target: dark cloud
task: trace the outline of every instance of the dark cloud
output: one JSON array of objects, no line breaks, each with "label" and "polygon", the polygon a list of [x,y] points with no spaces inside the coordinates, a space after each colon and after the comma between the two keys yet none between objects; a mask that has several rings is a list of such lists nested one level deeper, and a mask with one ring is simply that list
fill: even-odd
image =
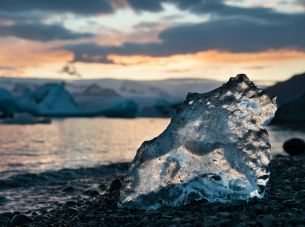
[{"label": "dark cloud", "polygon": [[[128,3],[133,9],[138,10],[158,11],[163,9],[157,0],[147,0],[143,1],[137,0],[128,0],[128,1],[116,0],[111,1],[105,0],[90,0],[89,2],[84,0],[4,0],[0,0],[0,19],[2,22],[0,25],[0,36],[13,36],[29,40],[42,41],[76,39],[86,37],[90,37],[93,35],[73,32],[59,25],[45,25],[36,21],[40,21],[49,16],[55,15],[55,13],[64,13],[69,12],[83,16],[106,13],[113,13],[115,9],[127,7]],[[112,63],[106,58],[102,58],[98,59],[106,63]],[[89,56],[87,61],[92,61],[97,57],[95,56],[94,58]],[[82,60],[87,60],[83,58]]]},{"label": "dark cloud", "polygon": [[207,0],[171,0],[171,2],[175,4],[182,10],[187,10],[193,13],[201,15],[208,14],[219,18],[230,17],[242,17],[255,19],[262,20],[266,19],[271,20],[285,20],[286,18],[284,14],[278,13],[273,10],[269,8],[257,7],[240,7],[236,6],[228,5],[222,0],[213,0],[215,1]]},{"label": "dark cloud", "polygon": [[159,38],[161,42],[141,44],[133,43],[126,43],[121,46],[100,46],[93,43],[87,43],[79,45],[70,45],[63,47],[75,53],[75,61],[81,61],[80,56],[85,54],[94,55],[100,55],[107,59],[107,54],[135,55],[140,54],[152,56],[168,56],[176,54],[193,53],[210,49],[234,52],[254,52],[278,49],[286,49],[288,48],[305,50],[305,15],[298,15],[283,15],[287,20],[263,21],[257,21],[244,18],[237,18],[215,19],[204,23],[181,25],[169,28],[159,34]]},{"label": "dark cloud", "polygon": [[97,45],[94,43],[86,43],[84,44],[72,45],[68,45],[64,48],[67,50],[69,50],[73,52],[74,53],[74,57],[73,62],[88,62],[86,63],[94,62],[106,64],[114,64],[114,62],[106,57],[108,56],[103,53],[105,51],[101,51],[102,47]]},{"label": "dark cloud", "polygon": [[74,58],[72,62],[78,62],[93,63],[114,64],[112,60],[107,57],[108,56],[102,53],[105,51],[101,51],[102,47],[94,43],[82,43],[84,44],[72,45],[67,45],[64,47],[65,49],[73,52],[74,54]]},{"label": "dark cloud", "polygon": [[173,50],[178,49],[180,53],[195,52],[199,50],[215,49],[236,52],[253,52],[274,49],[292,48],[304,50],[305,46],[304,38],[305,40],[305,15],[292,15],[285,20],[271,21],[266,21],[262,22],[243,18],[225,19],[212,20],[208,22],[192,25],[177,26],[166,30],[159,35],[163,46],[169,48],[168,53],[170,54]]},{"label": "dark cloud", "polygon": [[[140,54],[154,56],[166,56],[185,53],[192,53],[212,49],[235,52],[251,52],[287,48],[304,49],[305,28],[305,14],[285,14],[276,12],[271,9],[259,7],[251,7],[247,8],[227,5],[224,0],[127,0],[90,0],[90,4],[83,0],[65,0],[61,1],[41,0],[0,0],[0,18],[11,19],[16,22],[12,26],[0,26],[0,36],[14,36],[30,40],[47,41],[58,39],[75,39],[92,36],[90,34],[76,33],[68,30],[58,25],[46,25],[34,23],[38,18],[51,12],[70,12],[85,15],[113,12],[112,4],[115,9],[125,7],[128,3],[135,11],[160,11],[164,2],[175,4],[178,8],[200,15],[212,15],[211,19],[206,23],[180,25],[169,28],[159,34],[160,42],[143,44],[137,43],[126,43],[120,46],[100,46],[93,43],[88,43],[77,45],[68,45],[63,48],[74,52],[74,61],[91,62],[98,62],[112,64],[112,60],[107,58],[108,53],[127,55]],[[144,28],[153,28],[154,24],[142,24],[134,28],[140,30]],[[299,0],[300,4],[305,0]]]},{"label": "dark cloud", "polygon": [[[257,7],[240,7],[226,4],[224,0],[144,0],[127,0],[129,4],[132,8],[136,10],[155,11],[160,11],[163,9],[162,4],[165,3],[170,3],[176,5],[179,9],[200,15],[208,14],[219,17],[234,16],[243,17],[247,17],[261,19],[278,19],[276,20],[285,19],[282,14],[277,13],[273,9],[269,8]],[[300,4],[305,6],[305,0],[297,0]]]},{"label": "dark cloud", "polygon": [[13,14],[27,13],[29,17],[33,12],[56,13],[66,13],[68,12],[81,15],[103,14],[108,13],[113,13],[117,9],[124,8],[129,5],[133,9],[136,11],[149,11],[154,12],[163,10],[162,3],[165,2],[171,2],[168,0],[105,0],[90,0],[89,2],[85,0],[23,0],[0,0],[0,18],[2,14],[4,17],[17,16]]},{"label": "dark cloud", "polygon": [[88,1],[82,0],[0,0],[0,11],[9,12],[19,12],[40,11],[45,11],[61,13],[62,12],[70,12],[80,14],[84,14],[107,13],[111,13],[113,10],[110,3],[112,1],[104,0],[92,0]]},{"label": "dark cloud", "polygon": [[84,43],[76,45],[66,45],[62,48],[74,52],[74,62],[93,62],[109,64],[114,63],[109,58],[108,60],[107,55],[112,53],[116,54],[129,55],[137,54],[150,55],[156,55],[159,50],[161,45],[156,43],[143,44],[131,43],[126,43],[122,46],[100,46],[94,43]]},{"label": "dark cloud", "polygon": [[[168,3],[176,5],[180,9],[189,11],[193,13],[201,15],[208,14],[221,17],[228,16],[243,16],[248,17],[261,18],[261,17],[270,19],[272,17],[275,19],[281,19],[277,16],[281,16],[270,8],[256,7],[240,7],[226,4],[226,0],[144,0],[146,1],[140,0],[126,0],[131,7],[135,10],[144,11],[159,11],[163,10],[162,3]],[[305,0],[298,0],[301,4],[305,5]]]},{"label": "dark cloud", "polygon": [[158,0],[128,0],[129,5],[134,9],[137,10],[155,11],[159,11],[163,10],[162,4],[161,6],[162,1]]},{"label": "dark cloud", "polygon": [[[86,15],[106,13],[112,13],[117,9],[126,7],[127,4],[133,9],[137,11],[149,11],[154,12],[163,10],[162,3],[170,3],[175,5],[182,10],[187,10],[199,14],[205,13],[221,15],[242,15],[240,14],[257,16],[268,14],[272,11],[266,8],[253,7],[249,8],[244,8],[227,5],[224,0],[124,0],[90,0],[90,2],[82,0],[39,0],[0,0],[0,15],[10,13],[13,17],[12,13],[27,13],[28,15],[32,12],[42,11],[40,12],[62,13],[69,12],[77,14]],[[305,5],[305,0],[298,0],[299,3]]]},{"label": "dark cloud", "polygon": [[29,40],[39,41],[46,42],[46,41],[59,40],[78,39],[80,38],[91,37],[92,35],[88,33],[76,33],[68,30],[58,25],[48,25],[37,23],[26,23],[22,24],[20,23],[18,24],[11,25],[5,26],[0,26],[0,36],[11,36]]},{"label": "dark cloud", "polygon": [[131,6],[137,9],[148,10],[161,10],[163,2],[169,2],[177,5],[180,9],[185,10],[201,15],[207,14],[212,15],[211,19],[206,23],[180,25],[169,28],[159,34],[160,42],[143,44],[133,43],[126,43],[120,46],[100,46],[93,43],[87,43],[75,46],[73,45],[65,46],[65,49],[74,52],[75,57],[75,61],[97,62],[96,58],[92,59],[88,58],[82,59],[83,55],[101,56],[101,62],[108,62],[107,55],[111,54],[132,55],[139,54],[153,56],[167,56],[176,54],[193,53],[210,49],[234,52],[255,52],[276,49],[280,49],[291,48],[305,50],[305,45],[304,41],[305,37],[305,14],[285,14],[276,12],[271,9],[259,7],[246,8],[234,6],[226,5],[223,0],[157,0],[150,4],[149,1],[133,1],[129,0]]}]

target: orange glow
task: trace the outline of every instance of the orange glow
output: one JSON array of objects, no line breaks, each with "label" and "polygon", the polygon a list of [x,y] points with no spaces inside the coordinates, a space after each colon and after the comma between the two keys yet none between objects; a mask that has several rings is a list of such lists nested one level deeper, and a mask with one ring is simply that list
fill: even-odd
[{"label": "orange glow", "polygon": [[213,51],[201,52],[195,55],[199,58],[206,60],[210,62],[229,63],[234,63],[255,62],[274,61],[278,61],[290,59],[305,59],[305,53],[300,51],[292,50],[280,50],[278,51],[270,51],[254,53],[233,53],[217,51]]},{"label": "orange glow", "polygon": [[126,65],[149,64],[156,64],[165,65],[171,62],[184,61],[202,61],[212,63],[232,63],[234,64],[239,63],[260,62],[264,63],[266,61],[284,61],[290,59],[305,59],[305,52],[303,52],[292,50],[270,51],[265,52],[251,53],[234,53],[213,50],[209,51],[205,51],[193,54],[175,55],[167,57],[154,57],[139,55],[128,56],[114,55],[107,56],[116,63]]},{"label": "orange glow", "polygon": [[5,67],[11,68],[16,70],[1,70],[0,74],[7,76],[10,76],[10,73],[13,76],[27,76],[24,72],[25,69],[39,67],[43,65],[50,64],[58,63],[62,65],[66,62],[72,59],[72,54],[66,51],[60,50],[52,50],[42,44],[38,43],[34,43],[16,40],[10,41],[6,40],[8,42],[2,41],[3,45],[1,45],[0,50],[0,66]]},{"label": "orange glow", "polygon": [[[190,77],[201,78],[211,78],[219,80],[227,80],[227,77],[231,76],[237,73],[245,73],[259,80],[283,80],[295,73],[304,71],[305,57],[305,52],[290,50],[269,51],[256,53],[232,53],[214,50],[210,50],[192,54],[184,54],[162,57],[155,57],[139,55],[125,56],[114,54],[106,56],[116,64],[108,64],[98,63],[102,56],[91,56],[83,55],[91,60],[96,60],[96,63],[76,62],[75,66],[84,79],[89,78],[115,78],[149,80],[153,79],[178,78],[186,78]],[[59,50],[55,47],[65,44],[62,42],[51,42],[47,45],[44,43],[24,41],[10,38],[11,39],[0,39],[3,44],[0,48],[0,75],[7,76],[16,76],[72,79],[76,79],[62,72],[61,69],[65,64],[73,59],[73,53],[68,51]]]}]

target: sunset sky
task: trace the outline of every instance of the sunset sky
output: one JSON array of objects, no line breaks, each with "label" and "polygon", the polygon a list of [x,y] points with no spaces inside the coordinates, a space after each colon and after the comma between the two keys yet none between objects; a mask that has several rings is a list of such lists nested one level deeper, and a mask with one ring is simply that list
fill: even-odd
[{"label": "sunset sky", "polygon": [[238,73],[246,73],[252,80],[263,81],[283,80],[296,73],[305,72],[305,0],[244,0],[110,0],[0,0],[0,76],[74,79],[105,78],[115,78],[147,80],[173,78],[206,78],[224,80]]}]

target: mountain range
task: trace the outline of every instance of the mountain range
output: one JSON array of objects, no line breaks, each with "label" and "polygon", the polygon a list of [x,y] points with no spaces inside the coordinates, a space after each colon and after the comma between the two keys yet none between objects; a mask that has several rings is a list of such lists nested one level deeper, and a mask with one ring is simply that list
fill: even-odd
[{"label": "mountain range", "polygon": [[269,95],[278,97],[277,98],[277,104],[280,106],[284,104],[292,101],[305,93],[305,73],[301,73],[303,74],[294,75],[289,79],[285,81],[277,83],[276,84],[265,89],[265,90]]},{"label": "mountain range", "polygon": [[[188,92],[195,92],[202,93],[207,92],[221,85],[221,81],[202,79],[176,79],[145,81],[106,79],[84,80],[70,80],[66,81],[46,79],[24,78],[0,78],[0,115],[11,115],[15,112],[28,112],[34,115],[41,116],[60,117],[91,116],[126,117],[169,117],[174,113],[176,108],[184,99]],[[266,88],[265,91],[272,96],[277,96],[277,102],[279,109],[274,119],[273,123],[283,122],[304,121],[305,111],[304,105],[305,101],[305,73],[294,76],[287,80]]]}]

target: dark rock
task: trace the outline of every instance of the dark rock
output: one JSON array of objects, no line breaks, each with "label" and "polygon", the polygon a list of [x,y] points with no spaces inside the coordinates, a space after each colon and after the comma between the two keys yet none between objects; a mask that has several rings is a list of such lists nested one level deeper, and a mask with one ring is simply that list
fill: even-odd
[{"label": "dark rock", "polygon": [[259,218],[259,223],[260,221],[261,225],[265,227],[272,226],[274,225],[275,218],[273,216],[269,215],[265,216]]},{"label": "dark rock", "polygon": [[70,207],[65,210],[67,214],[72,215],[76,215],[78,212],[78,210],[74,208]]},{"label": "dark rock", "polygon": [[104,201],[106,206],[110,208],[117,208],[117,204],[116,201],[112,200],[114,199],[109,198],[105,198]]},{"label": "dark rock", "polygon": [[76,189],[72,186],[69,185],[64,187],[60,190],[63,192],[72,192]]},{"label": "dark rock", "polygon": [[120,189],[122,185],[120,180],[118,179],[116,179],[112,181],[110,186],[109,191],[112,192],[120,190]]},{"label": "dark rock", "polygon": [[88,211],[87,212],[87,213],[85,217],[88,219],[92,219],[97,216],[97,212],[94,210],[90,210]]},{"label": "dark rock", "polygon": [[239,216],[240,220],[244,222],[249,220],[249,217],[246,215],[242,214]]},{"label": "dark rock", "polygon": [[222,218],[226,218],[232,214],[228,212],[219,212],[217,215]]},{"label": "dark rock", "polygon": [[270,209],[274,209],[278,207],[279,206],[279,202],[276,200],[272,200],[268,201],[269,210]]},{"label": "dark rock", "polygon": [[14,216],[10,222],[10,225],[13,226],[20,226],[31,223],[33,221],[32,218],[29,217],[23,214],[18,214]]},{"label": "dark rock", "polygon": [[218,226],[230,226],[232,224],[232,220],[228,218],[227,219],[223,219],[218,221],[219,222],[214,223]]},{"label": "dark rock", "polygon": [[101,184],[97,187],[101,190],[103,190],[107,189],[107,188],[105,184]]},{"label": "dark rock", "polygon": [[47,212],[47,210],[43,208],[42,209],[41,208],[39,212],[41,213],[39,214],[46,214]]},{"label": "dark rock", "polygon": [[70,207],[76,206],[77,204],[77,202],[72,200],[68,201],[65,203],[65,206]]},{"label": "dark rock", "polygon": [[208,216],[204,218],[204,225],[206,226],[210,226],[215,224],[215,222],[219,219],[217,217],[213,216]]},{"label": "dark rock", "polygon": [[7,216],[0,214],[0,226],[4,226],[8,224],[10,222],[10,218],[7,217]]},{"label": "dark rock", "polygon": [[4,216],[10,219],[11,220],[14,215],[14,213],[10,212],[3,212],[5,213],[0,213],[0,216]]},{"label": "dark rock", "polygon": [[93,197],[100,195],[99,194],[99,192],[97,190],[93,189],[88,189],[84,191],[83,194]]},{"label": "dark rock", "polygon": [[289,207],[293,208],[294,207],[298,207],[299,205],[299,204],[296,200],[292,199],[288,200],[285,200],[280,204],[284,207]]},{"label": "dark rock", "polygon": [[35,222],[41,221],[45,219],[46,219],[46,217],[42,215],[36,215],[33,220]]},{"label": "dark rock", "polygon": [[6,198],[2,196],[0,196],[0,205],[3,204],[4,204],[8,201],[7,198]]},{"label": "dark rock", "polygon": [[288,219],[289,224],[293,225],[294,226],[298,225],[299,226],[304,226],[305,222],[305,218],[301,216],[297,216],[299,217],[295,217]]},{"label": "dark rock", "polygon": [[291,155],[295,155],[304,154],[305,152],[305,144],[303,140],[298,138],[294,138],[289,140],[284,143],[283,147],[286,152]]},{"label": "dark rock", "polygon": [[88,205],[82,205],[79,209],[83,211],[88,209]]}]

